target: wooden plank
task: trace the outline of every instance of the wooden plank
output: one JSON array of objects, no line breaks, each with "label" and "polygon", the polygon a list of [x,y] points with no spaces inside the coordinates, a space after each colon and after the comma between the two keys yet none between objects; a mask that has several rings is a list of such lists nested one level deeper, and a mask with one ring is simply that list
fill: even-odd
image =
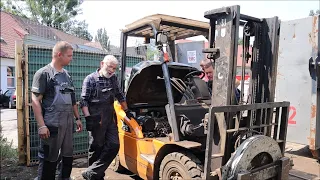
[{"label": "wooden plank", "polygon": [[29,108],[30,108],[28,104],[29,104],[29,94],[28,77],[28,46],[26,46],[25,49],[25,85],[24,83],[25,91],[25,102],[24,106],[25,110],[25,116],[26,134],[26,146],[27,162],[27,166],[30,166],[30,158],[31,160],[30,153],[30,139],[29,122]]},{"label": "wooden plank", "polygon": [[25,140],[24,142],[25,132],[23,114],[23,93],[22,95],[23,89],[22,83],[23,77],[22,69],[21,65],[23,52],[23,42],[21,41],[15,41],[15,60],[16,88],[16,101],[17,117],[17,121],[18,141],[18,152],[19,164],[24,164],[26,163],[25,150]]}]

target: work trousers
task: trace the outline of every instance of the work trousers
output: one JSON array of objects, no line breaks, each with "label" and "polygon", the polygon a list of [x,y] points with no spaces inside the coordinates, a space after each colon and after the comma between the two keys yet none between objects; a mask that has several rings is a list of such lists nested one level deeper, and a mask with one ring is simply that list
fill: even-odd
[{"label": "work trousers", "polygon": [[119,149],[119,140],[117,124],[113,119],[113,115],[114,111],[113,108],[109,108],[102,120],[101,126],[98,127],[89,132],[89,143],[88,162],[89,166],[86,171],[91,174],[93,178],[99,180],[104,178],[105,174],[104,173],[118,153]]}]

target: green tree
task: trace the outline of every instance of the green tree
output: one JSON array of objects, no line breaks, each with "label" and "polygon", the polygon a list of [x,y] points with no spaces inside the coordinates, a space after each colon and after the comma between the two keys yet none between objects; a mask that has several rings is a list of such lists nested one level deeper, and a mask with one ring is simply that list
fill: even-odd
[{"label": "green tree", "polygon": [[26,3],[27,7],[31,14],[32,19],[37,21],[45,25],[55,27],[62,27],[59,25],[67,22],[79,14],[80,10],[80,6],[82,2],[81,2],[77,0],[26,0]]},{"label": "green tree", "polygon": [[95,39],[95,41],[100,43],[102,47],[108,51],[110,51],[110,42],[108,34],[107,36],[107,32],[104,27],[103,29],[101,28],[97,30],[97,36],[96,34],[94,41]]},{"label": "green tree", "polygon": [[88,29],[88,25],[85,20],[82,21],[72,20],[63,24],[61,30],[65,32],[75,36],[89,41],[92,41],[93,37],[92,36],[89,32]]},{"label": "green tree", "polygon": [[7,0],[5,1],[0,1],[0,5],[1,11],[3,11],[19,16],[26,18],[28,17],[23,13],[24,11],[24,9],[19,6],[16,1],[17,0],[11,1],[13,0]]},{"label": "green tree", "polygon": [[147,60],[154,60],[154,56],[156,55],[157,57],[159,55],[159,51],[156,49],[149,48],[149,47],[148,45],[146,56],[147,56]]},{"label": "green tree", "polygon": [[238,45],[243,45],[243,40],[244,39],[240,38],[238,40]]},{"label": "green tree", "polygon": [[309,16],[313,16],[317,14],[320,14],[320,9],[318,9],[318,11],[317,9],[315,13],[314,10],[310,10],[309,15]]},{"label": "green tree", "polygon": [[[75,17],[81,13],[80,5],[84,2],[80,0],[30,0],[20,1],[20,5],[16,2],[19,0],[6,0],[5,2],[1,1],[1,10],[23,17],[31,19],[40,23],[47,26],[53,27],[62,31],[78,37],[84,39],[91,41],[93,37],[88,30],[88,25],[85,20],[81,21],[75,20]],[[26,8],[20,8],[23,6],[20,6],[23,3]]]},{"label": "green tree", "polygon": [[158,56],[157,57],[159,56],[159,52],[156,46],[155,45],[155,41],[154,39],[150,39],[150,43],[148,44],[147,45],[147,53],[146,51],[147,60],[154,60],[154,56]]}]

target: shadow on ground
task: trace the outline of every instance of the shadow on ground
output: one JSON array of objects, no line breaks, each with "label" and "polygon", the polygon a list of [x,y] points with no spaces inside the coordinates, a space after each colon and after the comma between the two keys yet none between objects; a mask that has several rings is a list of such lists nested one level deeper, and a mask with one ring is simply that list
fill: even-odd
[{"label": "shadow on ground", "polygon": [[[85,168],[83,169],[87,168],[87,158],[83,157],[75,159],[74,158],[73,164],[73,168]],[[131,179],[136,180],[143,180],[140,177],[135,174],[134,174],[128,170],[123,170],[125,171],[117,172],[119,175],[123,175],[126,176]]]},{"label": "shadow on ground", "polygon": [[308,145],[304,146],[303,146],[299,148],[288,147],[286,150],[286,153],[294,155],[306,157],[310,158],[314,158],[313,157]]}]

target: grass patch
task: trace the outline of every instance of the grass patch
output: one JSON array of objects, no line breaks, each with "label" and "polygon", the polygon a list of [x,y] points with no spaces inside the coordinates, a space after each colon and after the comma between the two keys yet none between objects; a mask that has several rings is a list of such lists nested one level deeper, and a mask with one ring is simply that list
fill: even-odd
[{"label": "grass patch", "polygon": [[13,142],[12,141],[10,142],[6,139],[8,138],[3,137],[2,131],[2,127],[0,124],[0,161],[3,162],[5,160],[12,160],[16,161],[18,158],[18,153],[17,149],[12,147]]}]

